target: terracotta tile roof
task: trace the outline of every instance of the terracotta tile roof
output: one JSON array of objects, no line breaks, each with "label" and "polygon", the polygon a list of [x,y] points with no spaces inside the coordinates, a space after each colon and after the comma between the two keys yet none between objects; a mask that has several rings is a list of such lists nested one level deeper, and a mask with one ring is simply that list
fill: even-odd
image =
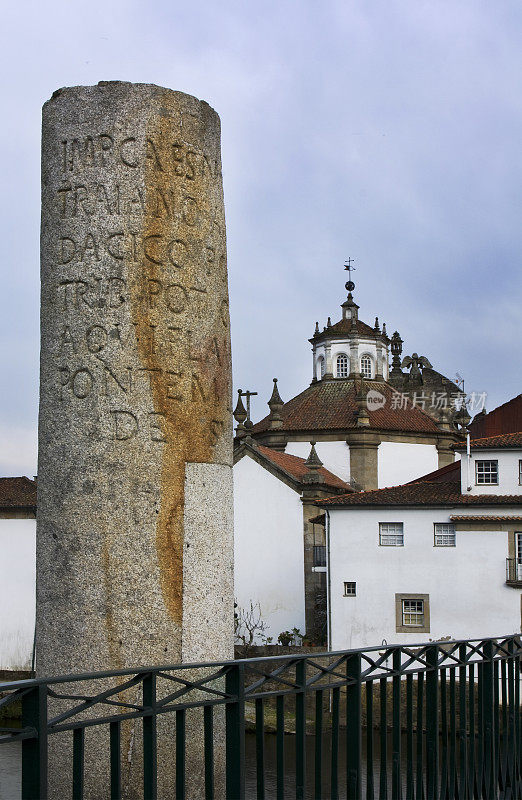
[{"label": "terracotta tile roof", "polygon": [[0,508],[8,509],[25,508],[31,508],[36,509],[36,482],[24,476],[20,477],[8,477],[0,478]]},{"label": "terracotta tile roof", "polygon": [[[298,480],[301,481],[308,471],[304,459],[299,457],[275,450],[272,448],[256,445],[256,449],[263,455],[273,463],[281,468]],[[326,484],[331,487],[343,489],[347,491],[353,491],[352,487],[337,476],[322,466],[318,471],[323,478]]]},{"label": "terracotta tile roof", "polygon": [[[337,429],[353,429],[357,427],[356,409],[357,411],[356,396],[360,383],[350,379],[336,379],[314,383],[298,395],[284,404],[281,413],[283,424],[282,431],[315,431]],[[427,413],[416,407],[404,396],[400,395],[403,407],[392,399],[400,394],[387,382],[365,381],[364,386],[366,390],[372,389],[382,394],[386,401],[382,408],[369,411],[370,428],[374,429],[433,433],[439,430],[435,422]],[[253,426],[252,434],[264,432],[269,429],[269,415]]]},{"label": "terracotta tile roof", "polygon": [[522,494],[516,495],[465,495],[460,493],[460,484],[453,482],[428,483],[419,482],[388,488],[348,494],[316,501],[317,506],[416,506],[420,505],[433,506],[451,506],[455,505],[474,506],[522,505]]},{"label": "terracotta tile roof", "polygon": [[[310,341],[318,341],[324,338],[340,336],[345,337],[353,331],[351,319],[341,319],[340,321],[322,331],[314,335]],[[359,336],[373,339],[382,338],[382,334],[376,331],[369,325],[358,319],[356,322],[356,330]]]},{"label": "terracotta tile roof", "polygon": [[[522,448],[522,432],[513,432],[482,438],[478,438],[470,440],[470,445],[472,449],[490,449],[513,448]],[[454,444],[454,449],[459,450],[466,449],[466,441]]]},{"label": "terracotta tile roof", "polygon": [[518,522],[522,521],[522,516],[507,516],[485,515],[451,515],[450,520],[457,522],[469,522],[467,521],[476,522],[488,521],[503,522],[507,521],[509,522],[513,521]]},{"label": "terracotta tile roof", "polygon": [[423,482],[430,483],[437,483],[442,482],[446,483],[452,481],[456,483],[460,483],[461,476],[460,472],[461,468],[461,461],[458,460],[439,469],[417,478],[407,484]]}]

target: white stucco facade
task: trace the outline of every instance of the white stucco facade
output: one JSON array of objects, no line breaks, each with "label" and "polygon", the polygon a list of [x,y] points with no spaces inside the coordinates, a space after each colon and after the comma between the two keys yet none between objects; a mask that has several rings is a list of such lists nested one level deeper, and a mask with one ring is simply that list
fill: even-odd
[{"label": "white stucco facade", "polygon": [[0,519],[0,645],[0,670],[31,670],[35,626],[36,580],[36,519]]},{"label": "white stucco facade", "polygon": [[249,608],[251,601],[260,605],[262,620],[269,626],[264,635],[273,637],[275,643],[280,632],[296,628],[305,633],[303,513],[300,495],[247,455],[234,465],[234,493],[235,535],[234,553],[235,565],[235,598],[240,608]]},{"label": "white stucco facade", "polygon": [[[469,459],[465,451],[461,453],[462,466],[461,471],[461,491],[466,494],[492,495],[497,494],[506,495],[521,494],[522,486],[520,482],[520,459],[522,452],[518,450],[499,449],[495,450],[490,448],[481,449],[472,447]],[[483,462],[496,461],[498,465],[498,483],[489,485],[477,482],[477,462]]]},{"label": "white stucco facade", "polygon": [[[479,508],[467,509],[459,506],[454,508],[390,508],[384,509],[356,508],[330,509],[330,562],[331,642],[334,650],[380,645],[384,639],[389,643],[409,643],[444,638],[479,638],[521,631],[521,590],[506,585],[506,559],[508,555],[508,530],[486,530],[456,530],[456,547],[434,547],[434,523],[449,523],[451,514],[520,515],[520,507]],[[428,598],[429,631],[412,628],[409,633],[397,631],[396,595],[402,594]],[[379,522],[403,522],[404,546],[380,546],[379,541]],[[345,581],[356,582],[356,596],[344,596]]]},{"label": "white stucco facade", "polygon": [[382,442],[378,449],[378,489],[406,483],[428,473],[438,469],[438,454],[436,445],[398,442]]},{"label": "white stucco facade", "polygon": [[[350,482],[350,452],[349,447],[345,441],[318,441],[315,446],[318,455],[326,469],[339,477],[346,482]],[[306,459],[310,452],[310,443],[303,441],[289,441],[285,449],[286,453]]]}]

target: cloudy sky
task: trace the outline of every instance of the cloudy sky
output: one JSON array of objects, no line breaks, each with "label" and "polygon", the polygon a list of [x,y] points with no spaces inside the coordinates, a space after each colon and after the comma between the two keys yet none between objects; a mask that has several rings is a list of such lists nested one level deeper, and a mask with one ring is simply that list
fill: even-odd
[{"label": "cloudy sky", "polygon": [[284,400],[306,387],[311,378],[310,337],[316,320],[339,319],[344,293],[343,261],[354,257],[360,317],[371,323],[376,315],[405,339],[405,353],[420,352],[451,378],[457,371],[466,378],[466,390],[488,391],[488,410],[521,392],[520,336],[522,225],[522,6],[518,0],[313,0],[221,0],[161,1],[113,0],[20,2],[4,7],[1,55],[4,81],[1,137],[2,171],[0,334],[1,391],[0,414],[0,476],[36,472],[38,356],[40,107],[57,87],[117,79],[153,83],[188,92],[208,101],[221,116],[230,282],[235,385],[260,392],[253,409],[256,420],[264,415],[273,377],[278,377]]}]

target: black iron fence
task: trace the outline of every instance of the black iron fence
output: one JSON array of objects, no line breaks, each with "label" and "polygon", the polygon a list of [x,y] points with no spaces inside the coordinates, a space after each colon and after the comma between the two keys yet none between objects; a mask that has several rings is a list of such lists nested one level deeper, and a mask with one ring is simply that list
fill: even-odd
[{"label": "black iron fence", "polygon": [[[246,770],[252,778],[248,798],[385,798],[411,800],[458,798],[522,798],[520,703],[520,664],[522,645],[519,635],[485,640],[445,642],[254,659],[218,663],[159,667],[1,683],[0,713],[5,717],[21,702],[21,727],[0,727],[0,743],[22,740],[22,798],[44,800],[47,796],[48,742],[57,734],[71,736],[71,785],[64,794],[80,799],[92,764],[85,750],[86,731],[94,727],[107,729],[108,762],[107,779],[108,797],[122,796],[122,730],[131,723],[141,739],[143,798],[158,797],[158,753],[162,748],[160,718],[172,720],[175,746],[171,754],[175,778],[170,797],[185,798],[187,758],[200,773],[204,798],[219,797],[223,785],[229,800],[244,799]],[[274,787],[268,787],[266,749],[268,722],[275,735]],[[215,720],[223,721],[224,736],[216,735]],[[254,732],[245,734],[245,719]],[[292,741],[292,763],[286,758]],[[245,736],[251,744],[245,757]],[[224,759],[217,758],[217,747]]]}]

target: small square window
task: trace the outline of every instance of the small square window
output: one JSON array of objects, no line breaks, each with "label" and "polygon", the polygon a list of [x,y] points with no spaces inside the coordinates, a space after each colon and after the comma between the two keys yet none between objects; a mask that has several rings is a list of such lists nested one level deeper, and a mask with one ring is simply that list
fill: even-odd
[{"label": "small square window", "polygon": [[406,594],[395,594],[396,623],[396,633],[430,633],[430,603],[428,594]]},{"label": "small square window", "polygon": [[345,597],[352,596],[356,596],[356,582],[349,581],[345,581],[344,584],[344,595]]},{"label": "small square window", "polygon": [[496,460],[475,461],[476,471],[476,485],[494,485],[498,484],[498,461]]},{"label": "small square window", "polygon": [[456,533],[454,524],[448,523],[434,523],[434,546],[439,547],[456,547]]},{"label": "small square window", "polygon": [[404,546],[404,541],[403,522],[399,523],[379,523],[379,544],[382,546]]}]

